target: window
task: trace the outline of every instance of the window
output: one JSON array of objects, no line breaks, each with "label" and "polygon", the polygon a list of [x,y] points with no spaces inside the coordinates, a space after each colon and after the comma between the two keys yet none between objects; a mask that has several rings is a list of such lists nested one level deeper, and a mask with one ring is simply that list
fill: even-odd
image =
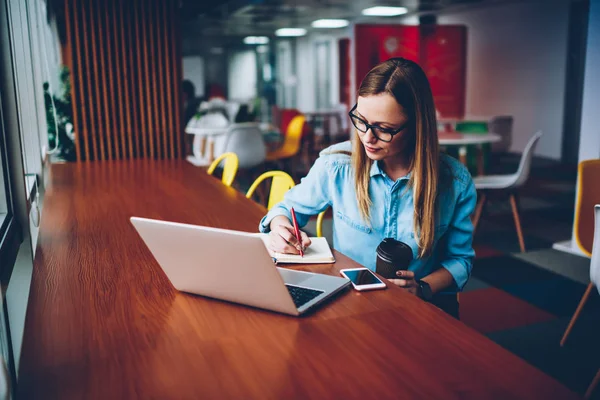
[{"label": "window", "polygon": [[43,47],[38,39],[40,24],[36,25],[36,21],[45,21],[39,14],[43,1],[0,0],[0,361],[5,363],[12,381],[12,387],[16,388],[18,365],[23,335],[24,323],[33,266],[33,252],[38,231],[29,217],[29,203],[31,194],[37,189],[36,178],[42,176],[41,144],[46,142],[42,86],[42,75],[39,67],[42,56],[40,51]]},{"label": "window", "polygon": [[6,277],[10,276],[20,240],[20,231],[13,210],[13,206],[11,192],[11,177],[9,173],[10,168],[9,164],[7,134],[3,111],[4,105],[4,100],[2,96],[2,92],[0,89],[0,279],[3,290],[8,283]]},{"label": "window", "polygon": [[[0,155],[0,193],[0,227],[4,225],[8,211],[7,195],[8,191],[8,180],[6,175],[7,169],[5,165],[5,161],[4,150],[2,152]],[[4,135],[3,128],[0,134],[3,138]],[[3,232],[0,228],[0,237],[3,237],[2,232]],[[0,146],[1,149],[5,149],[5,146]],[[0,127],[2,125],[0,119]]]}]

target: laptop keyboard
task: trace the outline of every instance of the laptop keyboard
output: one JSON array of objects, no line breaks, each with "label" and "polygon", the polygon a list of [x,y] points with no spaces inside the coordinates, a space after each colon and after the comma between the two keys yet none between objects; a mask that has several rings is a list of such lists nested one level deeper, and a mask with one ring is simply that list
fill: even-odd
[{"label": "laptop keyboard", "polygon": [[315,298],[324,292],[324,291],[305,288],[286,284],[286,286],[297,308],[299,308],[303,305]]}]

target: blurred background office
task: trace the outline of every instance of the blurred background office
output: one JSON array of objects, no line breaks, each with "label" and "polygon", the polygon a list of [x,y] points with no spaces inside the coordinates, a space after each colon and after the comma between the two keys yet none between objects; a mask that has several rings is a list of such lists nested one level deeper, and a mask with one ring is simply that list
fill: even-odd
[{"label": "blurred background office", "polygon": [[[372,66],[390,57],[405,57],[419,62],[430,79],[438,113],[439,140],[445,152],[460,159],[475,176],[479,191],[473,276],[460,298],[462,321],[577,391],[584,393],[600,365],[600,350],[596,338],[600,330],[600,301],[596,291],[589,291],[590,249],[580,245],[593,239],[592,227],[579,228],[594,219],[589,206],[578,219],[578,206],[599,201],[584,188],[598,176],[584,179],[578,169],[583,161],[600,159],[600,79],[600,0],[398,0],[394,2],[329,0],[225,0],[220,2],[152,0],[109,1],[91,0],[0,0],[2,127],[0,163],[0,252],[5,278],[2,282],[12,345],[5,344],[4,357],[17,370],[38,231],[36,209],[42,217],[47,166],[54,163],[84,163],[136,159],[181,159],[198,168],[207,168],[221,156],[232,153],[237,157],[231,186],[244,193],[264,171],[282,170],[296,183],[306,174],[321,150],[354,135],[347,114],[356,101],[356,87]],[[336,217],[329,211],[309,223],[307,231],[331,237]],[[269,188],[251,194],[267,206]],[[583,296],[585,300],[573,325],[569,323]],[[568,325],[570,340],[558,344]],[[19,235],[10,229],[10,221],[19,227]]]}]

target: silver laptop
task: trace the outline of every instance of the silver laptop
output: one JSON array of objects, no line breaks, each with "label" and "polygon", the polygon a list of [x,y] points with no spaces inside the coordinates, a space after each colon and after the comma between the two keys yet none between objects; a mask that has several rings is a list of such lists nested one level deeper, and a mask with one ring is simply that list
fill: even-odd
[{"label": "silver laptop", "polygon": [[130,220],[173,285],[178,290],[297,316],[307,311],[350,284],[349,280],[345,278],[292,270],[276,267],[262,240],[257,234],[156,220],[133,217]]}]

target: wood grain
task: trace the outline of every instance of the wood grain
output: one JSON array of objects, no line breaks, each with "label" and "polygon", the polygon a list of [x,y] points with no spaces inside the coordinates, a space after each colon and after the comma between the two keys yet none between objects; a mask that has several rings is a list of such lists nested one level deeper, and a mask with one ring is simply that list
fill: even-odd
[{"label": "wood grain", "polygon": [[[348,290],[305,317],[296,318],[175,291],[128,220],[136,216],[249,231],[255,231],[266,209],[182,160],[131,160],[51,165],[37,249],[23,343],[18,390],[19,398],[70,399],[172,399],[393,398],[436,399],[577,398],[569,390],[480,334],[397,287],[364,293]],[[338,275],[340,269],[358,265],[336,251],[336,264],[299,267],[319,273]]]}]

